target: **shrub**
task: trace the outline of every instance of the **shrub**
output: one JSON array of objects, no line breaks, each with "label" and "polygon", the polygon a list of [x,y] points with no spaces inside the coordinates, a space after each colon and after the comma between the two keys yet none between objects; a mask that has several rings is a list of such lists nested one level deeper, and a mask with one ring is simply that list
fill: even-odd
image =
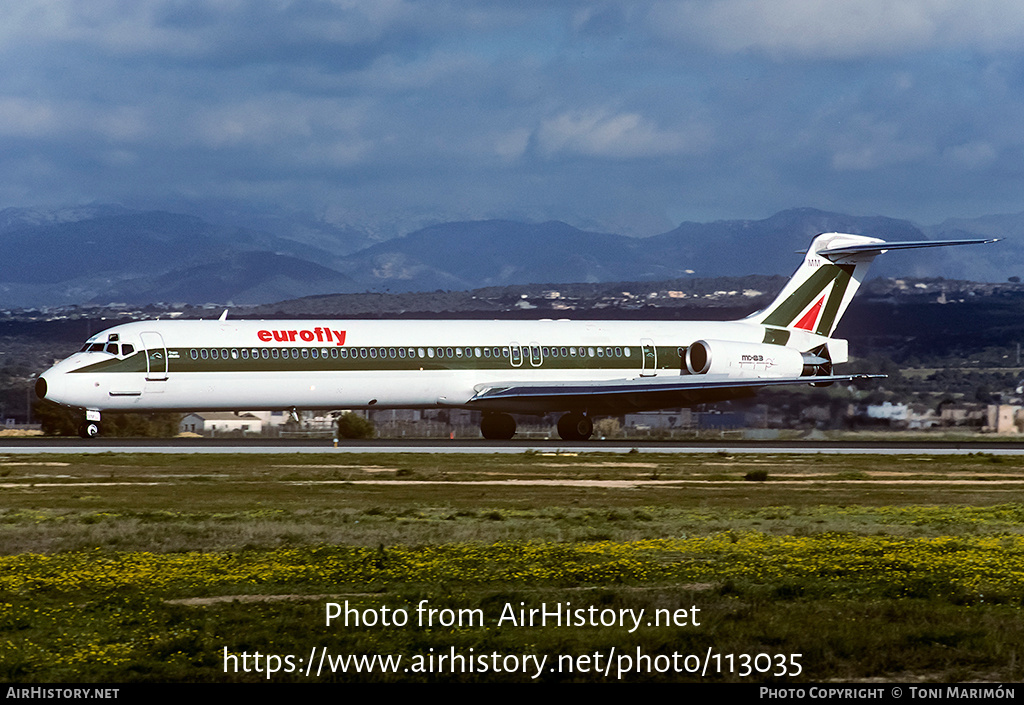
[{"label": "shrub", "polygon": [[337,423],[339,436],[343,438],[351,439],[372,438],[375,434],[375,429],[372,422],[352,412],[346,412],[338,418]]}]

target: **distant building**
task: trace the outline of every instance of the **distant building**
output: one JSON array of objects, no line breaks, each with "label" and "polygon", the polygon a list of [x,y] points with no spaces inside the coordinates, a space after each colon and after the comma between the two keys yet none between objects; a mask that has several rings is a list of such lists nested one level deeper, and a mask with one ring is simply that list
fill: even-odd
[{"label": "distant building", "polygon": [[939,407],[940,423],[944,426],[964,426],[968,425],[981,426],[987,421],[987,411],[985,405],[974,403],[943,402]]},{"label": "distant building", "polygon": [[1004,404],[990,404],[987,409],[987,420],[986,429],[992,432],[1000,434],[1013,434],[1020,433],[1020,429],[1024,422],[1024,412],[1020,406]]},{"label": "distant building", "polygon": [[289,419],[289,413],[282,411],[250,411],[248,412],[243,412],[259,418],[262,422],[264,429],[277,428],[286,424]]},{"label": "distant building", "polygon": [[207,435],[222,434],[236,432],[258,434],[263,431],[263,421],[252,413],[214,412],[190,413],[182,419],[179,425],[180,432],[189,432]]},{"label": "distant building", "polygon": [[909,405],[900,403],[894,404],[888,401],[886,401],[881,404],[867,406],[866,411],[867,417],[871,419],[892,421],[904,421],[908,418],[909,412]]},{"label": "distant building", "polygon": [[624,426],[634,428],[638,430],[663,429],[679,429],[692,427],[693,419],[692,411],[688,408],[677,410],[630,413],[624,416]]}]

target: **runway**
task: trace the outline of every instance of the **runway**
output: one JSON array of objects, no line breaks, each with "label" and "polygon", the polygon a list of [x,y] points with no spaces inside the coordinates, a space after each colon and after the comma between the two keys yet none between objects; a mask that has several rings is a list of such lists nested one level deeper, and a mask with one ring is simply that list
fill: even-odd
[{"label": "runway", "polygon": [[35,438],[0,438],[0,454],[162,453],[167,454],[276,454],[308,453],[315,454],[404,453],[511,454],[531,452],[549,454],[637,453],[644,454],[710,454],[719,453],[742,454],[927,455],[961,455],[976,453],[1006,456],[1024,455],[1024,442],[1010,441],[945,442],[915,441],[719,441],[593,441],[586,443],[545,440],[488,441],[481,439],[423,439],[419,440],[387,439],[344,441],[335,446],[330,440],[318,439],[291,440],[269,439],[98,439],[87,441],[76,438]]}]

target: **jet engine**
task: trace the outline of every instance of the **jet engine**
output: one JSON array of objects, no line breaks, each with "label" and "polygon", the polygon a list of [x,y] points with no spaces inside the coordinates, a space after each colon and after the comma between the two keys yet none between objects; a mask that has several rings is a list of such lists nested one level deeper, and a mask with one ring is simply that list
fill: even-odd
[{"label": "jet engine", "polygon": [[695,375],[718,374],[736,378],[751,377],[765,378],[770,377],[789,378],[816,374],[813,370],[818,359],[818,355],[811,355],[814,359],[808,360],[808,353],[777,345],[716,340],[699,340],[688,346],[685,355],[685,364],[688,372]]}]

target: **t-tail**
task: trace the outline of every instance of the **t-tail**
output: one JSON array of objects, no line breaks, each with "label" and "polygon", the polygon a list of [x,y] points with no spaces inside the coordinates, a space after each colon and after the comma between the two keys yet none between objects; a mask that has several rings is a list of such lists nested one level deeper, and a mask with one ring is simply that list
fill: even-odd
[{"label": "t-tail", "polygon": [[974,239],[927,241],[889,242],[866,236],[838,233],[825,233],[814,237],[801,265],[771,305],[745,319],[745,322],[786,329],[796,329],[826,337],[830,337],[866,275],[868,268],[876,256],[889,250],[986,243],[997,241],[993,239]]}]

